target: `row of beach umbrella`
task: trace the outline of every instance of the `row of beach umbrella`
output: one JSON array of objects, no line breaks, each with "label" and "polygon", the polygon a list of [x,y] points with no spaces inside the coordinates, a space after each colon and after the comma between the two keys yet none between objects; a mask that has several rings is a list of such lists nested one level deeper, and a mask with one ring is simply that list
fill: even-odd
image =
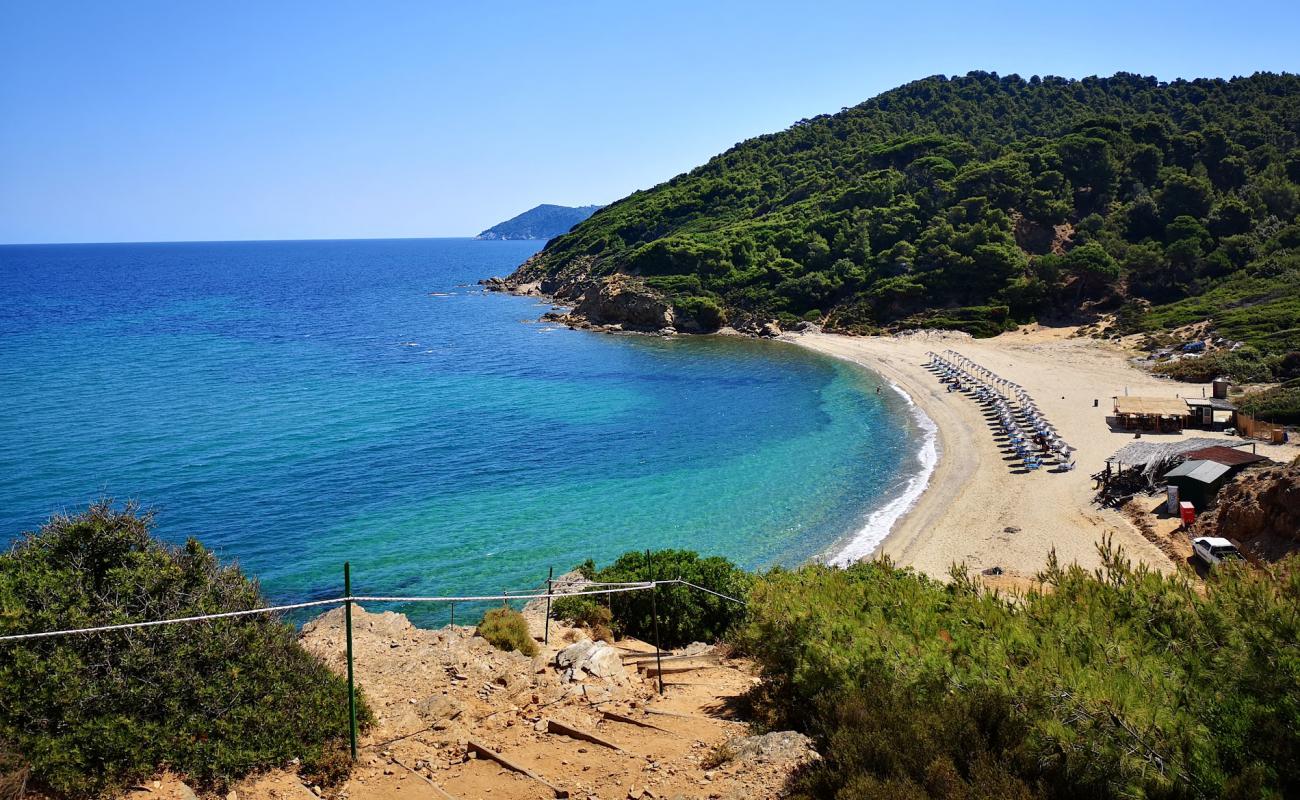
[{"label": "row of beach umbrella", "polygon": [[1041,453],[1045,450],[1055,455],[1060,471],[1069,471],[1075,467],[1073,453],[1077,450],[1066,442],[1023,387],[995,373],[953,350],[945,350],[943,354],[927,352],[930,361],[927,368],[938,375],[941,381],[949,385],[949,391],[962,391],[970,394],[995,416],[1008,439],[1008,444],[1022,460],[1026,469],[1035,470],[1042,466]]}]

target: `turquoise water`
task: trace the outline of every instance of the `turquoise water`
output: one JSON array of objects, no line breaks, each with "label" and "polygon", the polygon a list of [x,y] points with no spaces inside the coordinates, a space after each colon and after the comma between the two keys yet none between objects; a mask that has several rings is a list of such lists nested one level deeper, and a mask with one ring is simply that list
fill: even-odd
[{"label": "turquoise water", "polygon": [[159,534],[177,542],[192,534],[257,576],[275,601],[290,601],[338,594],[343,560],[350,560],[358,593],[486,593],[535,585],[552,565],[559,572],[590,556],[602,563],[631,548],[684,547],[726,555],[749,567],[795,563],[839,549],[872,526],[871,513],[900,492],[917,468],[917,432],[903,401],[867,373],[787,344],[709,337],[668,339],[575,332],[534,321],[547,308],[533,299],[481,293],[474,280],[509,271],[538,248],[536,243],[444,240],[0,246],[0,529],[7,538],[37,527],[51,512],[76,509],[98,497],[133,498],[156,510]]}]

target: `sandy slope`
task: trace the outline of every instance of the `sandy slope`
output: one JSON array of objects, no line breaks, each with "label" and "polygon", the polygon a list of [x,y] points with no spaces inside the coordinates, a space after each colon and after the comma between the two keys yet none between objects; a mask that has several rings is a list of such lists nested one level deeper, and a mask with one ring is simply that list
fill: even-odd
[{"label": "sandy slope", "polygon": [[[1098,562],[1095,544],[1109,531],[1130,555],[1165,570],[1171,568],[1170,560],[1146,540],[1120,514],[1092,505],[1093,483],[1089,475],[1103,468],[1105,458],[1133,438],[1131,433],[1112,432],[1106,420],[1116,395],[1201,396],[1202,386],[1158,379],[1131,366],[1124,351],[1113,345],[1091,339],[1069,338],[1074,329],[1039,329],[977,341],[961,334],[929,333],[892,337],[849,337],[826,334],[802,334],[785,337],[803,346],[859,363],[881,374],[907,393],[939,427],[940,458],[929,487],[912,512],[901,521],[878,551],[931,575],[943,576],[954,561],[979,569],[1000,565],[1012,577],[1032,575],[1040,569],[1052,547],[1063,561],[1095,566]],[[934,375],[923,368],[927,351],[939,352],[949,347],[1025,387],[1068,442],[1078,448],[1076,470],[1069,473],[1037,472],[1017,475],[996,446],[991,431],[975,402],[960,393],[948,393]],[[1293,457],[1300,449],[1261,447],[1260,451],[1279,459]],[[1225,438],[1221,435],[1199,431],[1189,435]]]},{"label": "sandy slope", "polygon": [[[543,784],[466,750],[468,741],[479,742],[577,798],[601,800],[683,799],[776,800],[798,759],[769,752],[715,764],[709,758],[715,747],[751,732],[738,715],[742,695],[756,683],[750,663],[718,653],[667,661],[664,694],[656,693],[656,681],[644,670],[653,663],[653,647],[632,638],[616,643],[626,672],[616,681],[590,677],[571,683],[554,666],[555,654],[581,633],[553,621],[548,644],[542,645],[543,619],[539,606],[524,609],[542,652],[535,658],[497,651],[467,627],[416,628],[400,613],[371,613],[357,605],[354,611],[354,644],[357,681],[378,722],[360,738],[360,759],[346,784],[322,790],[292,769],[278,769],[254,775],[236,785],[230,800],[432,800],[483,798],[535,800],[557,796]],[[337,608],[305,625],[301,642],[340,675],[345,671],[343,615]],[[166,775],[127,794],[128,800],[195,800],[175,776]],[[618,750],[546,730],[550,719],[598,736]],[[604,718],[606,710],[622,716],[623,721]]]}]

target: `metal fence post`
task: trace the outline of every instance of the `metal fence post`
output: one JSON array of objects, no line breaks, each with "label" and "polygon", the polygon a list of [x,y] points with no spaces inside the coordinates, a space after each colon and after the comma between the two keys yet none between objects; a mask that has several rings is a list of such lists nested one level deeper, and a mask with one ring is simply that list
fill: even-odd
[{"label": "metal fence post", "polygon": [[646,549],[647,566],[652,584],[652,593],[651,598],[653,623],[656,653],[656,660],[659,695],[664,695],[664,685],[662,668],[659,626],[659,621],[657,611],[657,584],[655,580],[655,573],[650,550]]},{"label": "metal fence post", "polygon": [[549,645],[549,629],[551,614],[551,609],[553,586],[553,566],[548,568],[547,591],[544,640],[544,644]]},{"label": "metal fence post", "polygon": [[352,596],[350,580],[350,564],[345,562],[344,569],[346,648],[350,749],[351,759],[355,761],[358,753],[357,742],[357,724],[354,673],[353,643],[352,630]]}]

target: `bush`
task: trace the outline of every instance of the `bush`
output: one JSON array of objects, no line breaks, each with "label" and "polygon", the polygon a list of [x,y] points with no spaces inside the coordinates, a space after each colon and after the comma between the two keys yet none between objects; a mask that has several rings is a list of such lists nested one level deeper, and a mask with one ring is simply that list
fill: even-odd
[{"label": "bush", "polygon": [[529,631],[528,625],[522,614],[505,606],[487,611],[475,632],[498,649],[508,651],[517,651],[527,656],[535,656],[538,652],[538,648]]},{"label": "bush", "polygon": [[[620,582],[680,578],[742,600],[753,582],[753,576],[722,557],[701,557],[695,551],[671,550],[652,552],[649,563],[645,552],[628,552],[609,566],[596,571],[594,579],[599,581]],[[664,648],[682,646],[695,641],[716,642],[725,636],[744,616],[744,606],[683,585],[659,586],[653,602],[657,603],[661,644]],[[609,600],[614,629],[619,633],[652,642],[654,634],[651,591],[634,591],[611,594]],[[598,605],[588,598],[566,598],[556,602],[557,616],[563,611],[568,618],[580,612],[580,605],[564,605],[586,599],[589,605]]]},{"label": "bush", "polygon": [[1248,348],[1242,348],[1236,351],[1216,350],[1199,357],[1181,359],[1157,365],[1153,370],[1157,373],[1180,381],[1197,382],[1207,382],[1225,376],[1238,383],[1267,382],[1273,378],[1268,364],[1259,358],[1258,352]]},{"label": "bush", "polygon": [[298,774],[306,783],[328,788],[342,785],[351,774],[352,762],[348,743],[341,738],[329,742],[312,757],[303,761]]},{"label": "bush", "polygon": [[695,321],[703,331],[714,331],[727,323],[726,313],[718,302],[710,297],[697,296],[677,297],[673,304],[677,312]]},{"label": "bush", "polygon": [[958,569],[948,585],[878,561],[839,569],[816,566],[767,574],[751,591],[748,621],[735,636],[760,666],[762,681],[751,699],[763,722],[773,727],[801,729],[817,739],[825,759],[802,770],[786,795],[800,798],[939,797],[1284,797],[1300,793],[1300,663],[1293,646],[1300,632],[1300,558],[1269,574],[1237,567],[1215,569],[1202,592],[1183,575],[1169,576],[1131,565],[1107,544],[1097,573],[1057,565],[1053,555],[1042,578],[1051,590],[1011,599],[984,590]]},{"label": "bush", "polygon": [[1300,424],[1300,385],[1278,387],[1247,395],[1237,404],[1240,410],[1259,419],[1280,424]]},{"label": "bush", "polygon": [[[0,740],[12,743],[30,762],[32,782],[50,792],[73,796],[111,795],[166,766],[201,786],[214,788],[257,769],[319,759],[334,739],[348,730],[346,683],[299,645],[293,627],[269,615],[7,643],[0,664]],[[129,505],[121,511],[102,501],[77,516],[55,516],[38,532],[24,534],[0,560],[0,634],[15,634],[252,609],[265,604],[257,585],[234,566],[224,566],[194,539],[178,549],[151,537],[152,518]],[[368,725],[372,717],[363,700],[359,704],[360,722]]]},{"label": "bush", "polygon": [[560,598],[554,601],[552,611],[553,617],[571,622],[576,627],[587,629],[593,640],[613,641],[612,622],[612,613],[610,609],[595,600],[590,596]]}]

